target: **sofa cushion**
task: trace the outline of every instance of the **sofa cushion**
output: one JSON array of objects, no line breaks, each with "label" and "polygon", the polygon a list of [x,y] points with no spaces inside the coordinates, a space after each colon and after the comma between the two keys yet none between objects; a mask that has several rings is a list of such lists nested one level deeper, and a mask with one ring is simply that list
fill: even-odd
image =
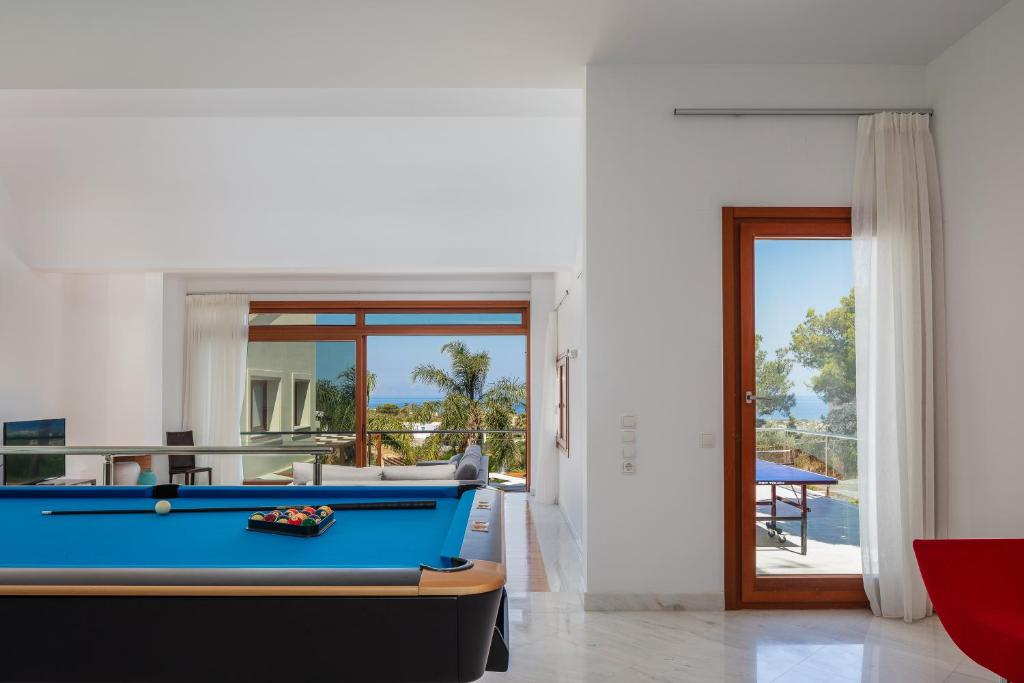
[{"label": "sofa cushion", "polygon": [[[363,481],[382,480],[381,467],[366,467],[362,468],[336,465],[323,465],[322,472],[323,481]],[[296,484],[312,483],[314,478],[314,463],[296,462],[293,465],[293,479]]]},{"label": "sofa cushion", "polygon": [[471,446],[462,457],[458,466],[455,471],[454,478],[461,481],[475,481],[479,479],[481,475],[482,458],[479,447],[475,446]]},{"label": "sofa cushion", "polygon": [[388,481],[419,480],[453,480],[457,468],[451,465],[441,465],[430,467],[419,467],[414,466],[385,466],[383,470],[383,480]]}]

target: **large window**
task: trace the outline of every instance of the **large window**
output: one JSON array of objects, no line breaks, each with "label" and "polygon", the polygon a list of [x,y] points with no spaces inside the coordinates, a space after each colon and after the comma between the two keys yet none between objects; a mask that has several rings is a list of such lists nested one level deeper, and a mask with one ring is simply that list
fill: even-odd
[{"label": "large window", "polygon": [[[330,462],[355,466],[411,464],[418,460],[445,458],[473,443],[481,444],[497,483],[528,485],[528,346],[529,310],[527,301],[463,302],[377,302],[261,301],[250,304],[249,384],[242,428],[246,443],[316,443],[336,446]],[[244,469],[248,481],[288,478],[291,463],[253,456]]]}]

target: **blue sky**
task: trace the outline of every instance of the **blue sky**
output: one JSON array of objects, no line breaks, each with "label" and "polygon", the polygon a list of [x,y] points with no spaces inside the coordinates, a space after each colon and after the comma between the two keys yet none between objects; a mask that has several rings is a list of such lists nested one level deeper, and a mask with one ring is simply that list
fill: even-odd
[{"label": "blue sky", "polygon": [[[379,336],[368,338],[367,349],[368,371],[377,375],[375,396],[422,397],[437,397],[438,391],[422,384],[413,384],[409,379],[414,366],[424,363],[432,363],[446,370],[450,367],[448,356],[441,353],[441,348],[447,341],[457,338],[446,336]],[[503,376],[525,381],[526,343],[525,336],[459,336],[473,352],[487,350],[491,358],[491,369],[488,375],[489,384]],[[351,342],[317,342],[317,377],[334,380],[338,374],[355,364],[355,344]]]},{"label": "blue sky", "polygon": [[[848,294],[853,285],[852,248],[850,240],[756,240],[755,245],[755,324],[757,332],[763,336],[763,347],[771,356],[777,348],[789,346],[791,330],[804,320],[808,308],[814,308],[819,314],[837,306],[841,297]],[[791,375],[794,385],[794,394],[813,394],[805,385],[814,374],[813,370],[796,365]]]},{"label": "blue sky", "polygon": [[[420,384],[413,384],[409,378],[414,366],[424,363],[432,363],[446,370],[450,367],[448,357],[440,352],[442,345],[456,337],[442,336],[403,336],[399,337],[369,337],[367,347],[368,371],[377,374],[377,387],[375,392],[378,396],[433,397],[439,393],[434,389]],[[525,381],[526,357],[526,338],[522,336],[459,336],[473,352],[486,350],[491,356],[491,365],[487,381],[492,382],[502,377],[509,377]]]}]

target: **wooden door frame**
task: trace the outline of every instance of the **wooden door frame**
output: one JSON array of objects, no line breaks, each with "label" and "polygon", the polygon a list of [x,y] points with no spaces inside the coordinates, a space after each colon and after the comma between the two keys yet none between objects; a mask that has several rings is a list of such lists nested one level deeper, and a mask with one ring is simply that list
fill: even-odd
[{"label": "wooden door frame", "polygon": [[[369,300],[255,300],[250,302],[250,314],[271,313],[297,314],[302,313],[352,313],[355,318],[353,325],[274,325],[249,327],[249,341],[356,341],[356,465],[367,465],[367,445],[366,441],[367,411],[366,381],[367,371],[367,340],[369,336],[524,336],[526,341],[525,380],[527,397],[525,438],[526,490],[530,491],[532,480],[531,427],[532,423],[531,370],[530,300]],[[505,313],[516,312],[521,314],[520,324],[496,324],[366,325],[366,315],[374,313]]]},{"label": "wooden door frame", "polygon": [[754,553],[743,553],[743,548],[752,545],[754,535],[753,508],[746,510],[746,501],[755,499],[753,479],[742,476],[754,463],[744,466],[744,445],[754,439],[754,420],[746,413],[755,409],[743,403],[742,366],[745,356],[752,356],[751,340],[743,339],[744,321],[752,321],[754,313],[752,291],[744,298],[743,281],[752,282],[753,254],[744,248],[744,235],[767,237],[841,238],[850,236],[850,207],[723,207],[723,300],[724,516],[724,592],[726,609],[761,608],[804,608],[865,607],[867,603],[861,575],[798,575],[756,576]]}]

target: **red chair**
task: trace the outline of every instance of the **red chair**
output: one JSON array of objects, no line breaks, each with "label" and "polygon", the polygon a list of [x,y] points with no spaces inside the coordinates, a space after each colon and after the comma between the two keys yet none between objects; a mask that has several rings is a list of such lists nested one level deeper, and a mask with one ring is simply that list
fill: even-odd
[{"label": "red chair", "polygon": [[977,663],[1009,681],[1024,683],[1024,539],[956,539],[952,540],[916,540],[914,547],[922,577],[937,614],[949,635],[962,651]]}]

